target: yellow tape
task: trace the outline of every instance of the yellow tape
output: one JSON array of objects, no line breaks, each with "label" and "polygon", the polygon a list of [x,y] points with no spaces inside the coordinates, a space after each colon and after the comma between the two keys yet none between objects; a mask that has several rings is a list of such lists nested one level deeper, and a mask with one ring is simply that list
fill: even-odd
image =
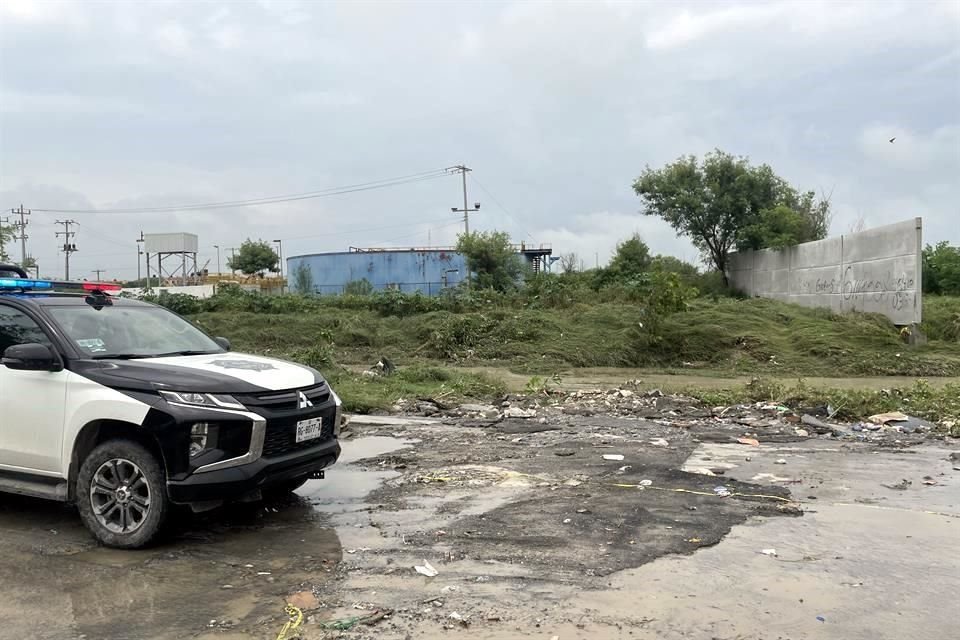
[{"label": "yellow tape", "polygon": [[290,618],[281,629],[276,640],[293,640],[295,636],[286,634],[293,632],[301,626],[303,622],[303,614],[301,610],[293,605],[287,604],[284,609]]}]

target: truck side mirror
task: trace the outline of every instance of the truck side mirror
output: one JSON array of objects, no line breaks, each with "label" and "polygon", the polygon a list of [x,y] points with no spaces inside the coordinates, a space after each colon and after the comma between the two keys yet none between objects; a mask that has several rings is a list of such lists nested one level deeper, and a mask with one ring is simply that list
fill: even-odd
[{"label": "truck side mirror", "polygon": [[0,362],[9,369],[33,371],[59,371],[63,370],[63,364],[50,347],[37,343],[27,343],[29,344],[14,345],[7,348],[4,352]]}]

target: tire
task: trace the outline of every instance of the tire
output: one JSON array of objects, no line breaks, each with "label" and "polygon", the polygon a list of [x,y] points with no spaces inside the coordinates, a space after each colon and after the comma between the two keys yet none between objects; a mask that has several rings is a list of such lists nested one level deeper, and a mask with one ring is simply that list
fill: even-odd
[{"label": "tire", "polygon": [[81,467],[77,482],[77,506],[83,522],[97,540],[105,546],[123,549],[135,549],[149,544],[161,530],[170,511],[170,505],[166,495],[165,474],[156,456],[138,443],[129,440],[115,439],[100,444],[87,456]]}]

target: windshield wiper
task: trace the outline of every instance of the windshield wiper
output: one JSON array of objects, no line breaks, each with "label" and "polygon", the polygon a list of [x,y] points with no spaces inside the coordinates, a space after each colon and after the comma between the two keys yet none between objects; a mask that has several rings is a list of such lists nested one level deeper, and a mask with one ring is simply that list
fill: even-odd
[{"label": "windshield wiper", "polygon": [[220,352],[215,352],[203,350],[181,350],[166,353],[156,354],[150,357],[167,357],[182,356],[205,355],[213,355]]},{"label": "windshield wiper", "polygon": [[137,359],[150,358],[155,356],[147,354],[120,353],[122,354],[95,354],[91,357],[94,359],[119,359],[124,360]]}]

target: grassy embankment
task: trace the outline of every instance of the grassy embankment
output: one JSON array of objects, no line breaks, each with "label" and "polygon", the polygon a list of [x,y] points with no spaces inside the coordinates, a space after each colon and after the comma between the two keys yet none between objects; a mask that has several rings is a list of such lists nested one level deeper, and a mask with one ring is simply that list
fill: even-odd
[{"label": "grassy embankment", "polygon": [[[482,311],[383,312],[356,304],[321,303],[305,310],[266,307],[251,311],[237,309],[200,312],[193,317],[213,334],[230,337],[236,349],[293,358],[319,367],[337,384],[350,409],[362,411],[387,407],[399,397],[490,398],[518,385],[518,376],[498,376],[496,370],[506,370],[529,377],[571,376],[584,367],[613,367],[630,370],[626,377],[637,378],[652,372],[678,374],[675,389],[683,387],[684,376],[761,377],[770,384],[688,390],[713,402],[759,399],[794,401],[830,400],[847,417],[859,417],[874,410],[904,408],[936,418],[960,414],[957,385],[926,385],[909,390],[851,389],[852,384],[824,385],[827,390],[812,390],[798,380],[809,377],[844,379],[872,376],[923,378],[960,376],[960,298],[926,298],[924,329],[931,341],[920,347],[908,346],[886,318],[862,314],[839,315],[765,300],[697,299],[688,310],[662,319],[655,331],[639,327],[640,307],[627,304],[572,305],[564,309],[537,309],[494,306]],[[367,368],[385,355],[399,365],[398,374],[373,380],[356,375],[357,368]],[[477,366],[493,373],[476,373]]]}]

